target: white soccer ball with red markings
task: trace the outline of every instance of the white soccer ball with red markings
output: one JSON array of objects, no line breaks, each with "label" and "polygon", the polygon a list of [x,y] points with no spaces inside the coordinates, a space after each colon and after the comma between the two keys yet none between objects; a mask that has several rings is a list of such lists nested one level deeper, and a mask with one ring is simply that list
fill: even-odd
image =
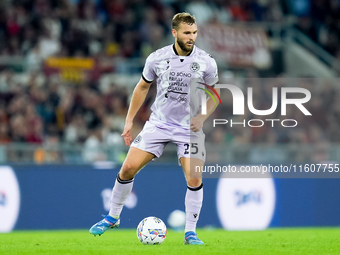
[{"label": "white soccer ball with red markings", "polygon": [[144,219],[140,222],[137,228],[137,236],[140,242],[144,244],[160,244],[165,240],[167,232],[167,229],[165,223],[160,219],[156,217],[151,216]]}]

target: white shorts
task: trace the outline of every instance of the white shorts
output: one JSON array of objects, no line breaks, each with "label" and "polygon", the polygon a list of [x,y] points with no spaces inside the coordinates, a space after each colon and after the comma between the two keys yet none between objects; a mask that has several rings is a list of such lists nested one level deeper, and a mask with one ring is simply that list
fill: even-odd
[{"label": "white shorts", "polygon": [[158,125],[160,124],[155,125],[147,121],[141,132],[140,132],[131,145],[132,146],[153,154],[157,157],[160,157],[162,154],[166,145],[171,142],[177,145],[177,155],[179,160],[181,157],[188,158],[196,158],[201,160],[205,162],[206,156],[205,146],[204,143],[205,139],[205,135],[201,129],[199,132],[194,132],[190,130],[179,127],[172,126]]}]

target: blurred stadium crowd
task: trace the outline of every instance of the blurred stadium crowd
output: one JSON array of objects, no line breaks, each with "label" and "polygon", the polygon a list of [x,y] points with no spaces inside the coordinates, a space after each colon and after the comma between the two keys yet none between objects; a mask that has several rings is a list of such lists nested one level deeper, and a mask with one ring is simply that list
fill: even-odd
[{"label": "blurred stadium crowd", "polygon": [[[106,72],[113,72],[117,70],[104,67],[107,61],[141,58],[145,58],[154,50],[172,42],[170,26],[172,17],[176,12],[188,11],[195,15],[199,24],[210,22],[228,23],[233,21],[282,22],[288,19],[294,20],[295,26],[332,54],[340,57],[339,1],[335,0],[277,0],[205,1],[155,0],[151,1],[137,0],[9,0],[0,2],[0,143],[22,142],[35,144],[52,143],[82,144],[96,149],[100,145],[120,145],[122,141],[120,134],[124,125],[131,88],[118,86],[112,81],[106,89],[102,88],[99,80],[87,75],[80,83],[66,82],[57,75],[45,76],[43,70],[44,61],[49,57],[90,57],[102,64],[102,69]],[[214,134],[216,141],[245,144],[252,143],[299,143],[306,144],[324,140],[340,142],[339,124],[340,104],[336,99],[340,94],[340,89],[325,80],[320,84],[310,83],[308,88],[314,95],[310,105],[315,114],[295,132],[290,133],[279,128],[269,130],[262,128],[228,132],[222,129]],[[6,67],[6,63],[1,59],[19,55],[25,63],[26,71],[24,78]],[[263,88],[257,91],[256,97],[266,106],[271,103],[271,95]],[[140,128],[148,117],[149,110],[146,105],[136,119],[136,131]],[[255,69],[246,73],[246,77],[259,78]],[[90,161],[106,158],[98,153],[94,158],[90,155],[86,158]],[[152,92],[147,100],[148,106],[152,101]],[[230,112],[230,105],[226,104],[226,112]]]},{"label": "blurred stadium crowd", "polygon": [[121,0],[3,0],[0,5],[0,55],[25,55],[32,61],[36,63],[53,54],[65,56],[92,56],[98,54],[119,55],[123,57],[146,56],[155,49],[164,45],[164,40],[169,36],[171,20],[174,13],[188,11],[197,16],[199,24],[215,21],[226,22],[234,21],[281,22],[288,17],[293,18],[297,27],[333,54],[339,54],[339,15],[340,5],[338,0],[230,0],[218,0],[210,1],[198,0],[194,1],[172,0],[129,0],[125,1]]}]

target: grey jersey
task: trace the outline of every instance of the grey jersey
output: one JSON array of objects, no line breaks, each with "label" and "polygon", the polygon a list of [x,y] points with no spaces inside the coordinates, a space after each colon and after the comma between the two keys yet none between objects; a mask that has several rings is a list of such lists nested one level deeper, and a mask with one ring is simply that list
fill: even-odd
[{"label": "grey jersey", "polygon": [[190,118],[197,115],[200,111],[200,106],[199,101],[202,90],[195,88],[199,87],[204,88],[198,81],[212,86],[218,82],[217,66],[215,61],[211,56],[201,49],[195,46],[192,51],[188,56],[179,56],[176,51],[174,45],[170,45],[157,50],[148,56],[143,72],[143,79],[148,82],[157,81],[157,94],[154,102],[151,108],[152,112],[150,118],[150,122],[156,125],[179,126],[186,129],[190,129]]}]

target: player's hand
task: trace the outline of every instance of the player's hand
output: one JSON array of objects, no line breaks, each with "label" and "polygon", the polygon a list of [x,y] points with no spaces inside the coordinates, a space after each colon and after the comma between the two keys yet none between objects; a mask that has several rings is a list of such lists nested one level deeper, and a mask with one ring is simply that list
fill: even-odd
[{"label": "player's hand", "polygon": [[128,146],[132,145],[131,144],[132,139],[133,140],[132,138],[131,131],[133,123],[131,122],[126,122],[125,125],[123,132],[121,135],[124,139],[125,144]]},{"label": "player's hand", "polygon": [[190,129],[195,132],[197,132],[201,130],[203,126],[204,121],[198,116],[194,117],[191,120]]}]

